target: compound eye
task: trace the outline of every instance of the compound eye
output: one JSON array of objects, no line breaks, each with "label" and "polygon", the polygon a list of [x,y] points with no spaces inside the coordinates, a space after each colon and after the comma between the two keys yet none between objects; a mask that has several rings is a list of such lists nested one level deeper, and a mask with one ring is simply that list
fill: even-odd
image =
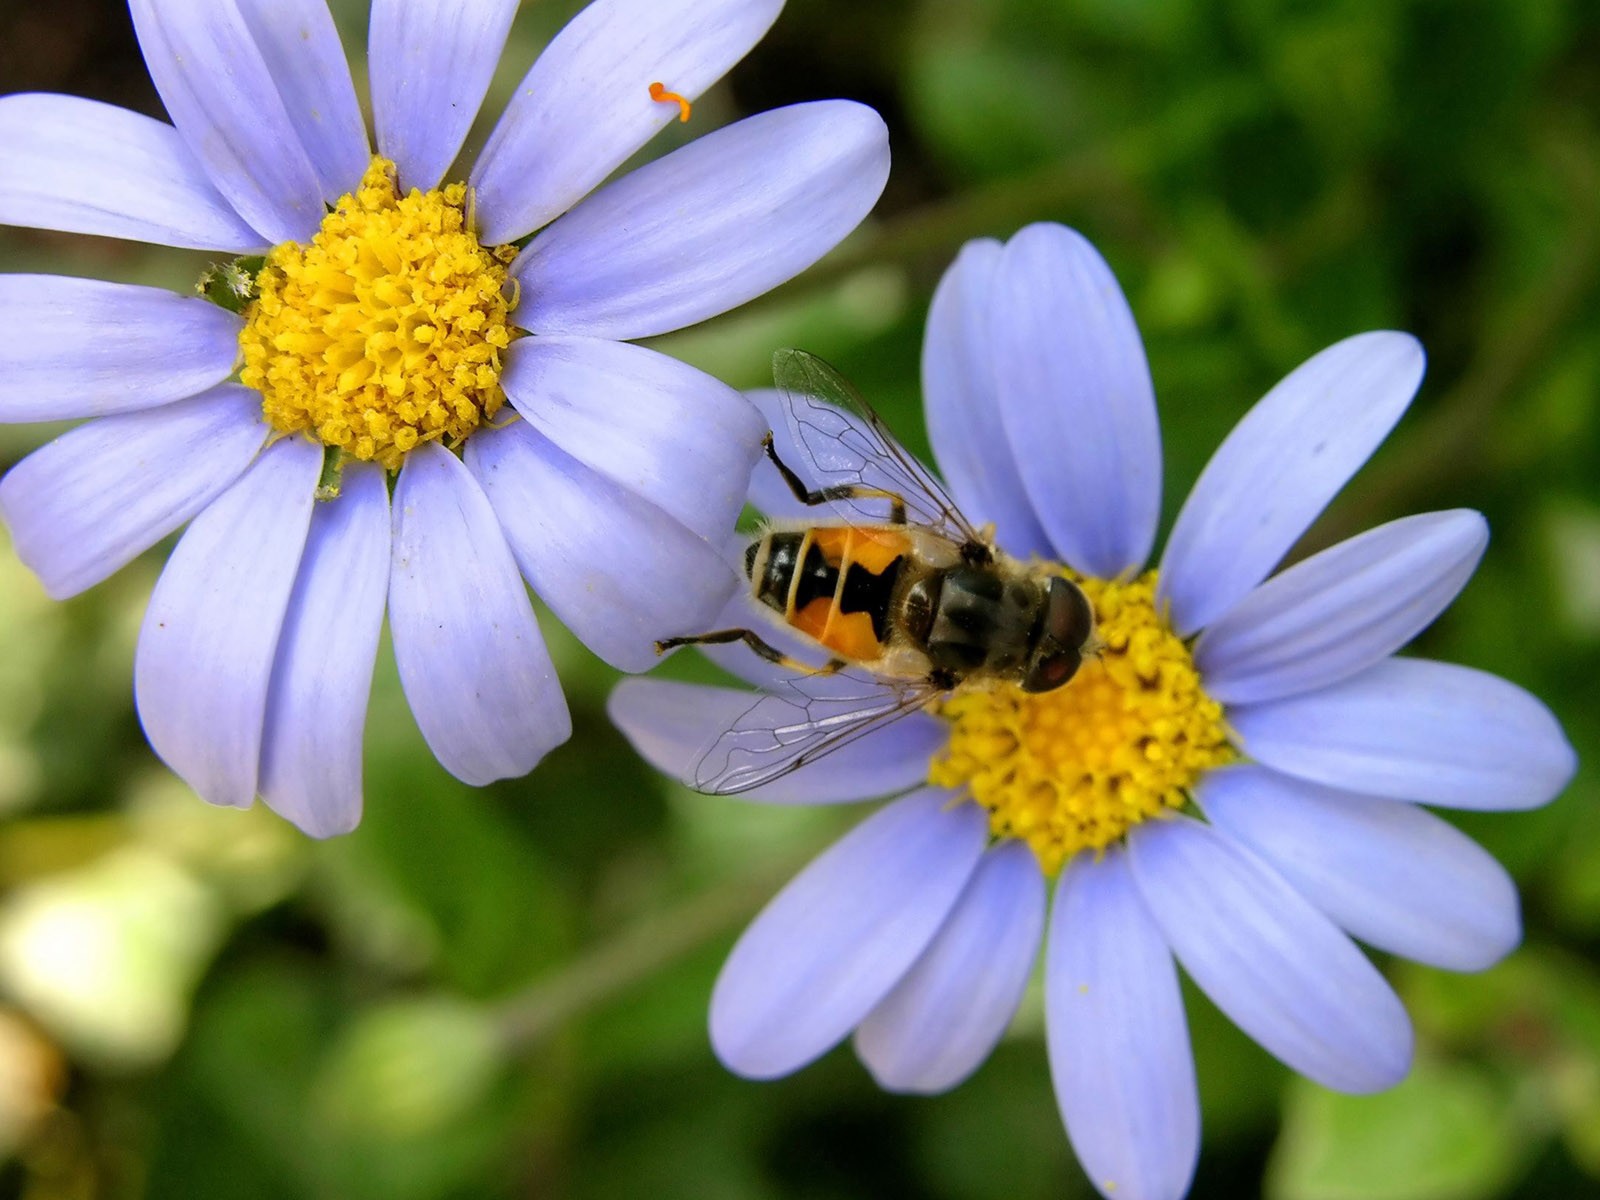
[{"label": "compound eye", "polygon": [[1064,578],[1054,577],[1050,582],[1045,632],[1059,645],[1081,647],[1089,638],[1094,625],[1093,610],[1081,588]]},{"label": "compound eye", "polygon": [[1052,691],[1068,683],[1077,672],[1081,664],[1081,654],[1076,650],[1063,650],[1039,656],[1031,663],[1021,685],[1024,691],[1032,693]]}]

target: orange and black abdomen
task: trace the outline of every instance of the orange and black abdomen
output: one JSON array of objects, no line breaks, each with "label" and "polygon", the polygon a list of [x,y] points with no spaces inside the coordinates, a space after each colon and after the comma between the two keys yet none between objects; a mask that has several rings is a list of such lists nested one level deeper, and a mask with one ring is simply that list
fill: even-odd
[{"label": "orange and black abdomen", "polygon": [[911,548],[910,540],[897,530],[878,527],[824,526],[792,531],[770,531],[750,547],[745,561],[755,598],[781,614],[785,622],[848,661],[868,662],[883,656],[891,602],[902,564]]}]

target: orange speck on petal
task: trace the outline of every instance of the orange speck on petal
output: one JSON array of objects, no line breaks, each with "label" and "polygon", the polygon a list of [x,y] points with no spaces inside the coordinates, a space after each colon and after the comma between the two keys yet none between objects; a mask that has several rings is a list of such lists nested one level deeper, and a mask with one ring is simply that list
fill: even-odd
[{"label": "orange speck on petal", "polygon": [[687,122],[690,118],[692,107],[690,103],[683,95],[667,90],[662,82],[656,81],[649,85],[649,93],[651,100],[659,102],[675,102],[679,107],[679,122]]}]

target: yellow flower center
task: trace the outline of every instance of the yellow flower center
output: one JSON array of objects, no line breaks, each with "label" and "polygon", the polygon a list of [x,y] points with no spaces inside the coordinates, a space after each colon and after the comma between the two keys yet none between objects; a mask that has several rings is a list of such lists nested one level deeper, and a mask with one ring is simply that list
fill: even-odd
[{"label": "yellow flower center", "polygon": [[1048,875],[1080,850],[1104,848],[1140,822],[1183,805],[1200,774],[1234,758],[1218,703],[1205,694],[1188,647],[1174,635],[1155,608],[1156,572],[1125,582],[1082,579],[1063,571],[1080,583],[1094,608],[1101,648],[1065,687],[1031,695],[1010,684],[955,692],[935,710],[952,724],[949,745],[930,766],[929,780],[937,786],[963,789],[988,812],[993,836],[1025,839]]},{"label": "yellow flower center", "polygon": [[507,266],[517,254],[515,246],[483,247],[472,230],[465,184],[400,196],[393,162],[375,157],[355,193],[341,198],[308,247],[289,242],[274,248],[260,274],[241,338],[243,383],[261,392],[265,419],[283,433],[305,432],[360,459],[376,461],[392,471],[418,442],[439,438],[456,445],[496,412],[505,400],[499,384],[503,352],[511,340]]}]

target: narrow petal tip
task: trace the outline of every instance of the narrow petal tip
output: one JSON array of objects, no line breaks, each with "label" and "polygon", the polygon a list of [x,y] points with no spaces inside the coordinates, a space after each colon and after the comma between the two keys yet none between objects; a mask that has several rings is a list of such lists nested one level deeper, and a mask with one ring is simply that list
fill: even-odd
[{"label": "narrow petal tip", "polygon": [[540,234],[511,268],[524,289],[516,320],[537,334],[568,333],[628,340],[671,332],[737,307],[809,268],[858,226],[878,200],[888,175],[887,129],[874,111],[856,102],[835,100],[794,105],[754,115],[715,131],[632,172],[594,193]]},{"label": "narrow petal tip", "polygon": [[713,1049],[731,1071],[750,1078],[767,1079],[789,1074],[824,1054],[851,1032],[903,977],[942,926],[983,854],[988,825],[975,805],[947,809],[947,794],[928,789],[908,795],[878,811],[809,865],[758,915],[733,949],[713,989],[708,1025]]},{"label": "narrow petal tip", "polygon": [[1421,382],[1426,359],[1419,342],[1408,334],[1377,330],[1349,337],[1312,356],[1279,382],[1243,418],[1212,457],[1179,512],[1161,561],[1161,596],[1170,603],[1174,628],[1187,637],[1225,615],[1271,572],[1291,546],[1378,447],[1409,406]]},{"label": "narrow petal tip", "polygon": [[1577,770],[1577,756],[1556,715],[1534,695],[1498,676],[1461,665],[1409,658],[1390,658],[1338,683],[1304,695],[1229,709],[1229,720],[1247,753],[1259,762],[1293,776],[1369,795],[1447,807],[1489,810],[1524,810],[1547,805],[1567,787]]}]

